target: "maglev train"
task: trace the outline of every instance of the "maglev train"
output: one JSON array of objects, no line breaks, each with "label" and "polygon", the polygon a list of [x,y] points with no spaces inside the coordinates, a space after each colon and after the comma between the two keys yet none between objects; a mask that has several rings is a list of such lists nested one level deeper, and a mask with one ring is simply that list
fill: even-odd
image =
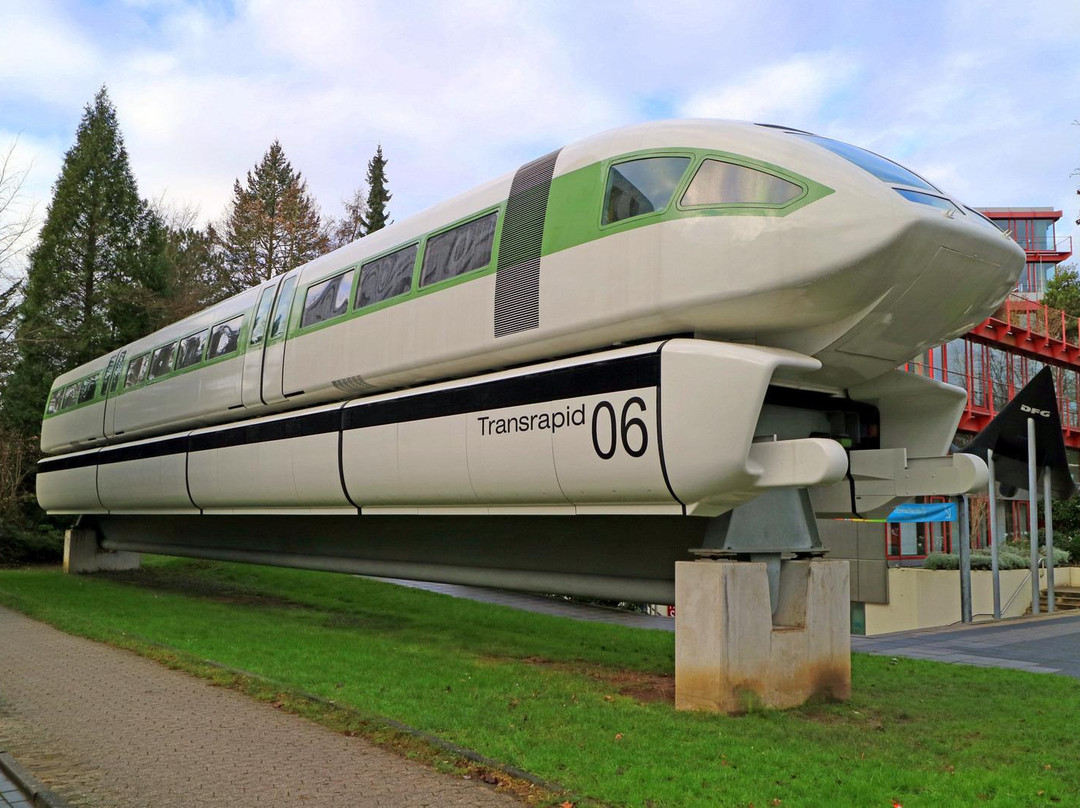
[{"label": "maglev train", "polygon": [[677,121],[620,128],[567,146],[488,184],[397,223],[62,375],[54,382],[42,428],[42,451],[57,453],[447,379],[671,335],[790,349],[821,361],[813,386],[841,390],[882,375],[919,352],[974,327],[1011,289],[1025,259],[1019,247],[987,220],[901,166],[846,144],[788,129],[711,121]]},{"label": "maglev train", "polygon": [[974,327],[1004,299],[1024,266],[1024,252],[986,218],[899,164],[845,143],[790,128],[708,120],[682,120],[623,127],[565,146],[506,175],[263,283],[60,376],[53,384],[43,421],[38,481],[38,500],[49,512],[108,515],[255,516],[318,514],[665,514],[717,516],[771,488],[811,488],[818,514],[871,513],[949,476],[939,467],[920,476],[915,460],[937,458],[970,484],[973,471],[943,459],[964,404],[962,391],[894,370],[904,360]]}]

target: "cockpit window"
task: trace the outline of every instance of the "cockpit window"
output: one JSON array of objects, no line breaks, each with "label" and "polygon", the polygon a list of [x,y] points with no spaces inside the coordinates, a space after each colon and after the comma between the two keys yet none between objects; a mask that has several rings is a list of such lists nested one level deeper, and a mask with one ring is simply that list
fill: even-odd
[{"label": "cockpit window", "polygon": [[964,208],[967,212],[975,216],[982,222],[1002,232],[1009,232],[1006,227],[1003,231],[999,225],[979,211],[965,205]]},{"label": "cockpit window", "polygon": [[800,134],[797,135],[811,141],[862,168],[884,182],[909,186],[939,192],[937,188],[907,169],[892,161],[858,147],[838,141],[814,135]]},{"label": "cockpit window", "polygon": [[662,210],[667,207],[690,161],[689,157],[666,156],[639,159],[613,165],[609,170],[603,210],[602,223],[607,224]]},{"label": "cockpit window", "polygon": [[702,164],[681,200],[681,205],[685,207],[732,204],[739,205],[784,205],[803,194],[803,188],[779,177],[755,169],[707,158]]},{"label": "cockpit window", "polygon": [[896,192],[910,201],[938,208],[944,211],[966,215],[954,204],[949,200],[945,198],[920,192],[911,191],[906,189],[896,188]]}]

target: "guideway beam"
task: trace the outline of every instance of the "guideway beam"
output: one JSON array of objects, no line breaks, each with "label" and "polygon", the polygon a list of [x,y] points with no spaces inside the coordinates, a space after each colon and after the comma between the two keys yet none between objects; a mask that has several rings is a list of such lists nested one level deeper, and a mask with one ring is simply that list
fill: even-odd
[{"label": "guideway beam", "polygon": [[90,573],[101,571],[119,571],[137,569],[141,566],[141,556],[138,552],[104,550],[100,545],[97,530],[89,528],[72,528],[65,532],[63,569],[65,573],[73,574]]},{"label": "guideway beam", "polygon": [[851,689],[848,561],[839,560],[783,561],[781,565],[778,608],[771,614],[769,582],[765,563],[701,560],[676,563],[676,627],[675,696],[677,709],[733,713],[744,712],[756,704],[780,709],[797,706],[816,694],[840,700],[849,698]]}]

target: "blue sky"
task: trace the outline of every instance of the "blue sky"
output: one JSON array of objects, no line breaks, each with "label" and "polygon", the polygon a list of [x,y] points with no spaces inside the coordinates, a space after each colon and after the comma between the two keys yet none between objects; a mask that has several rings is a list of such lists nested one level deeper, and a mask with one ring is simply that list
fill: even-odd
[{"label": "blue sky", "polygon": [[811,4],[777,0],[649,0],[551,2],[299,0],[0,0],[0,149],[17,140],[15,163],[30,167],[25,193],[43,210],[84,106],[103,83],[115,103],[141,194],[213,221],[224,213],[233,185],[277,137],[328,215],[340,215],[342,201],[362,182],[366,162],[380,141],[390,162],[391,214],[399,219],[584,135],[627,123],[670,117],[708,116],[781,123],[856,143],[897,160],[974,206],[1051,206],[1064,211],[1058,235],[1071,235],[1078,216],[1080,151],[1080,1],[1066,0],[1007,3],[966,0],[819,0]]}]

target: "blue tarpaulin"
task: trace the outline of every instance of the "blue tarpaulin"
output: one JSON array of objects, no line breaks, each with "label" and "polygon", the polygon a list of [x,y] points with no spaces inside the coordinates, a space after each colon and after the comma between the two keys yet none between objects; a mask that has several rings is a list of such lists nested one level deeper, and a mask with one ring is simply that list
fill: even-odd
[{"label": "blue tarpaulin", "polygon": [[939,503],[911,503],[898,506],[886,518],[887,522],[910,523],[915,522],[948,522],[957,521],[957,508],[955,503],[947,502]]}]

